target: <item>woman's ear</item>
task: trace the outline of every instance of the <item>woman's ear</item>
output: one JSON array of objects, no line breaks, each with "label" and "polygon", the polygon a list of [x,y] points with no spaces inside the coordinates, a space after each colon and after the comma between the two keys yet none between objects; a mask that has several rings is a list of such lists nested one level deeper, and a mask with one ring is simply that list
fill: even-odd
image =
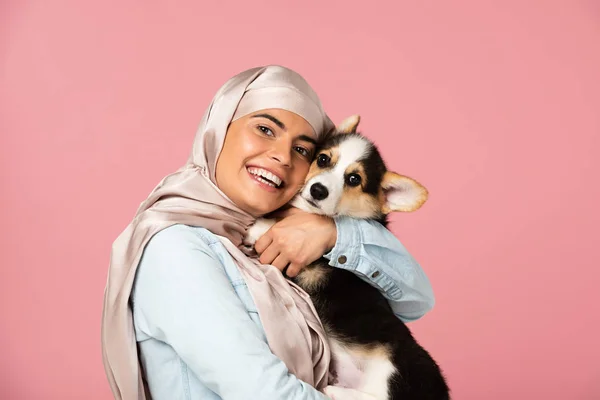
[{"label": "woman's ear", "polygon": [[382,194],[381,198],[383,203],[382,210],[384,214],[388,214],[393,211],[406,212],[411,212],[417,210],[424,204],[428,197],[428,193],[427,189],[415,180],[411,178],[389,171],[387,171],[384,176],[381,184]]},{"label": "woman's ear", "polygon": [[353,115],[343,120],[337,127],[337,133],[340,134],[355,133],[358,125],[360,121],[360,116],[358,115]]}]

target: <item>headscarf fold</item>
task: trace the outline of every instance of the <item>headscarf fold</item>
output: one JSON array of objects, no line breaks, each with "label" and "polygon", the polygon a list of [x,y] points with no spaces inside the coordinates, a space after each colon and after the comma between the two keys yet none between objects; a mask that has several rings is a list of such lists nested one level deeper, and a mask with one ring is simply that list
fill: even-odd
[{"label": "headscarf fold", "polygon": [[270,265],[262,265],[254,258],[249,258],[240,248],[247,228],[254,222],[254,217],[239,208],[216,186],[215,173],[217,160],[223,145],[228,126],[234,120],[260,109],[277,108],[293,112],[304,118],[320,137],[332,133],[334,125],[326,114],[316,94],[302,77],[293,71],[280,66],[267,66],[250,69],[231,78],[217,92],[202,119],[194,140],[192,151],[185,165],[162,180],[139,207],[133,220],[113,243],[103,308],[101,335],[104,367],[115,399],[145,399],[151,397],[146,392],[138,356],[132,314],[129,299],[137,267],[146,244],[156,233],[174,224],[182,224],[203,227],[217,235],[238,266],[256,305],[270,348],[298,378],[320,390],[327,385],[330,354],[323,328],[309,297],[301,288],[284,278],[278,269]]}]

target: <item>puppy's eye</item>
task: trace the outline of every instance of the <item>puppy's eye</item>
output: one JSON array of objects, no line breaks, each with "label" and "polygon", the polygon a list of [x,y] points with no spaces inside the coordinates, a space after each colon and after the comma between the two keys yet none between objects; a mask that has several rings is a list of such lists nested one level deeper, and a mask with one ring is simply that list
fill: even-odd
[{"label": "puppy's eye", "polygon": [[346,178],[346,182],[349,186],[353,186],[354,187],[360,185],[361,181],[362,180],[360,175],[356,174],[349,174]]},{"label": "puppy's eye", "polygon": [[325,154],[320,154],[317,159],[317,164],[320,168],[324,168],[328,166],[330,161],[330,157]]}]

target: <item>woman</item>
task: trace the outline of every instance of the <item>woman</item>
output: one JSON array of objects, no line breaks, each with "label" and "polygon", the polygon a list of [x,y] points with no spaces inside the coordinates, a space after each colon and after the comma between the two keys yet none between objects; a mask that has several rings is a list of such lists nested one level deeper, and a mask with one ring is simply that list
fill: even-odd
[{"label": "woman", "polygon": [[258,217],[274,211],[286,204],[303,184],[317,143],[335,129],[313,90],[299,74],[277,65],[247,70],[230,79],[217,93],[200,124],[187,165],[164,179],[140,207],[133,221],[113,244],[103,315],[102,338],[104,367],[116,399],[321,399],[326,398],[320,391],[328,384],[330,353],[322,327],[308,296],[280,273],[287,265],[290,276],[325,253],[332,267],[349,269],[381,290],[400,319],[418,319],[433,306],[433,296],[428,278],[396,238],[380,224],[341,217],[333,219],[300,212],[290,214],[257,242],[260,262],[240,251],[246,229]]}]

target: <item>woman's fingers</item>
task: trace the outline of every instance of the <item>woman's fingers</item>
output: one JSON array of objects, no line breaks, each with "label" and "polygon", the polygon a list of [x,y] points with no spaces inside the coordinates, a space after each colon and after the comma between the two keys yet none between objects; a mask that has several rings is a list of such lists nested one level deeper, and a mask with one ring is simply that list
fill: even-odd
[{"label": "woman's fingers", "polygon": [[[275,244],[271,239],[265,249],[261,249],[262,253],[257,249],[260,255],[259,260],[262,264],[270,264],[282,271],[287,268],[285,274],[289,277],[293,277],[297,276],[301,269],[305,267],[305,264],[297,263],[291,263],[289,258],[282,253],[280,247]],[[267,244],[267,241],[263,242]]]},{"label": "woman's fingers", "polygon": [[285,273],[288,277],[292,278],[298,275],[298,274],[304,266],[297,264],[291,263],[287,269]]},{"label": "woman's fingers", "polygon": [[260,255],[258,260],[263,264],[270,264],[282,271],[287,267],[290,262],[289,258],[288,258],[281,252],[281,248],[274,242],[269,230],[256,242],[255,247],[256,252]]},{"label": "woman's fingers", "polygon": [[[254,245],[254,249],[258,254],[262,254],[271,244],[273,242],[273,238],[271,234],[271,229],[268,230],[270,231],[268,231],[259,238]],[[273,258],[268,261],[272,261],[275,257],[274,255]]]},{"label": "woman's fingers", "polygon": [[281,253],[279,249],[275,245],[271,243],[269,246],[260,253],[259,260],[262,264],[272,264],[275,260]]},{"label": "woman's fingers", "polygon": [[282,271],[288,266],[289,262],[289,260],[284,256],[280,254],[274,261],[270,263],[272,265],[279,269],[281,271]]}]

